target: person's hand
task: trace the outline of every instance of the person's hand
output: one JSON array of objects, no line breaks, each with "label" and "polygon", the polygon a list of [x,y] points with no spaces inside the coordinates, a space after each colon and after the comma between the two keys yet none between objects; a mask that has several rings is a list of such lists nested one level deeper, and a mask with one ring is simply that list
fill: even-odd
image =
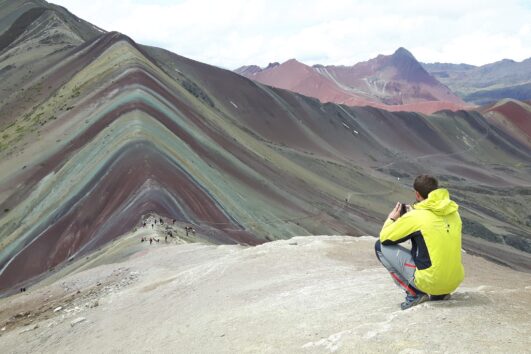
[{"label": "person's hand", "polygon": [[389,213],[388,218],[389,219],[397,220],[400,216],[401,203],[399,202],[398,201],[394,209]]}]

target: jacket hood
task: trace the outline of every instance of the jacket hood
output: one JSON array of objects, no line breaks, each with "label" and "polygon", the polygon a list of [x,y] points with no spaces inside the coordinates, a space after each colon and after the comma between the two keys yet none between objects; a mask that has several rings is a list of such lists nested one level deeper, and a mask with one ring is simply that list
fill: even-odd
[{"label": "jacket hood", "polygon": [[429,193],[428,198],[414,205],[415,210],[416,209],[431,210],[434,214],[442,216],[450,214],[457,211],[459,206],[454,201],[450,200],[449,196],[449,192],[443,188],[439,188]]}]

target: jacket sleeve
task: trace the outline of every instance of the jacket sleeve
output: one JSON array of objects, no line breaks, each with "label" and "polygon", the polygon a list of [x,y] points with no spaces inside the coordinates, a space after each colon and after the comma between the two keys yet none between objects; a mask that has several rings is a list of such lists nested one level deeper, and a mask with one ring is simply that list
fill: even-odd
[{"label": "jacket sleeve", "polygon": [[403,242],[411,238],[416,232],[420,231],[419,215],[414,211],[410,211],[399,218],[394,222],[390,219],[386,220],[381,230],[380,235],[380,242],[385,245],[391,244],[395,244]]}]

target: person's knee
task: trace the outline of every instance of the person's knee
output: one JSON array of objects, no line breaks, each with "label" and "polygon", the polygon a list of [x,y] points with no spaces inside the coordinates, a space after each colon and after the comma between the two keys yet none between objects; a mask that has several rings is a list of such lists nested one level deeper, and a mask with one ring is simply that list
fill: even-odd
[{"label": "person's knee", "polygon": [[377,259],[381,261],[380,259],[381,249],[381,244],[380,240],[377,240],[375,244],[375,252]]}]

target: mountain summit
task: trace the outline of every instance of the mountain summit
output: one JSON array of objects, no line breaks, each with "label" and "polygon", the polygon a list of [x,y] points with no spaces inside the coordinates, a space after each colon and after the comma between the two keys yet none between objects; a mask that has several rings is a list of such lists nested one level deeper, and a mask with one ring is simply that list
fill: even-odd
[{"label": "mountain summit", "polygon": [[409,57],[414,60],[416,60],[410,51],[403,47],[399,47],[393,54],[393,56],[398,56]]},{"label": "mountain summit", "polygon": [[[409,51],[402,47],[401,47],[388,57],[384,57],[383,61],[389,66],[394,67],[397,74],[393,79],[399,80],[403,80],[407,82],[411,82],[412,84],[421,83],[433,86],[439,86],[440,84],[434,77],[429,74]],[[381,71],[386,67],[384,66],[379,70]]]}]

